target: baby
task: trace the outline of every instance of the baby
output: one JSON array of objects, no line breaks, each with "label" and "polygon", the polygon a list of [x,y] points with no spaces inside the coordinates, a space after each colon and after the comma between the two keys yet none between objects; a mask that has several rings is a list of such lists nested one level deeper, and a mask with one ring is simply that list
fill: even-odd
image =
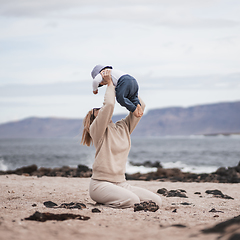
[{"label": "baby", "polygon": [[134,114],[135,117],[140,117],[144,114],[143,113],[140,102],[138,96],[138,84],[135,78],[134,78],[126,73],[116,69],[113,69],[112,66],[96,65],[93,69],[91,73],[93,80],[92,87],[93,85],[93,93],[96,94],[98,93],[98,87],[105,85],[104,79],[103,79],[101,74],[104,74],[104,70],[109,69],[111,69],[111,76],[113,84],[115,87],[116,95],[116,99],[120,105],[125,107]]}]

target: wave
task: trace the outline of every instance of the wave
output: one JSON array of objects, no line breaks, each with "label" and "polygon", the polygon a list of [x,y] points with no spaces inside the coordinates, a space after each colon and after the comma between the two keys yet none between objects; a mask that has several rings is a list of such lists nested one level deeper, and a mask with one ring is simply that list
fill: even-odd
[{"label": "wave", "polygon": [[4,163],[4,159],[2,158],[0,158],[0,171],[7,171],[8,170],[8,166]]},{"label": "wave", "polygon": [[[198,166],[188,165],[179,161],[175,162],[170,162],[162,163],[160,164],[164,167],[162,168],[177,168],[181,170],[183,172],[189,172],[198,174],[205,173],[211,173],[216,171],[219,167],[220,166]],[[137,173],[138,172],[143,174],[146,173],[153,172],[157,171],[157,168],[153,167],[138,166],[134,166],[127,162],[126,169],[126,173],[131,174]]]},{"label": "wave", "polygon": [[183,172],[188,172],[200,174],[203,173],[211,173],[216,171],[219,167],[220,166],[204,166],[188,165],[185,163],[180,162],[182,161],[178,161],[176,162],[171,162],[161,163],[164,169],[165,168],[178,168]]},{"label": "wave", "polygon": [[140,173],[146,173],[153,172],[157,171],[157,168],[148,167],[142,166],[134,166],[132,165],[128,162],[127,161],[126,168],[126,173],[129,174]]}]

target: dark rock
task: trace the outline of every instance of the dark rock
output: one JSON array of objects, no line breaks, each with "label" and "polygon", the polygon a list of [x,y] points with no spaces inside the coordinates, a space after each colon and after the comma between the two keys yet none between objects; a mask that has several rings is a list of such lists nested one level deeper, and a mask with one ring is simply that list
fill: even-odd
[{"label": "dark rock", "polygon": [[237,229],[239,229],[240,225],[240,215],[238,216],[233,218],[217,224],[213,227],[204,229],[201,231],[204,233],[223,233],[228,227],[233,225],[237,225]]},{"label": "dark rock", "polygon": [[151,201],[145,201],[140,203],[134,204],[134,212],[139,211],[143,211],[141,210],[155,212],[159,209],[159,206],[154,202],[150,200]]},{"label": "dark rock", "polygon": [[161,188],[163,189],[158,189],[157,193],[164,195],[167,195],[168,191],[166,188]]},{"label": "dark rock", "polygon": [[53,220],[62,221],[72,219],[82,220],[86,220],[90,219],[90,217],[81,215],[73,214],[59,214],[47,213],[43,213],[36,211],[34,214],[27,218],[24,219],[26,220],[30,220],[35,221],[44,222],[48,220]]},{"label": "dark rock", "polygon": [[183,205],[192,205],[192,203],[184,202],[179,204]]},{"label": "dark rock", "polygon": [[222,211],[218,211],[214,208],[212,208],[209,212],[217,213],[215,212],[225,213]]},{"label": "dark rock", "polygon": [[43,203],[46,207],[51,208],[55,208],[53,207],[59,206],[57,204],[51,201],[47,201]]},{"label": "dark rock", "polygon": [[70,203],[63,203],[59,206],[57,207],[59,208],[74,209],[79,209],[86,208],[86,205],[82,203],[76,203],[72,202]]},{"label": "dark rock", "polygon": [[227,176],[227,169],[224,167],[220,167],[220,169],[219,167],[215,173],[222,176]]},{"label": "dark rock", "polygon": [[235,199],[227,195],[224,195],[221,191],[216,189],[217,190],[206,190],[205,193],[214,195],[214,197],[228,199],[232,199],[233,200]]},{"label": "dark rock", "polygon": [[186,194],[186,190],[181,189],[177,189],[181,192],[185,192]]},{"label": "dark rock", "polygon": [[19,168],[18,168],[15,170],[1,171],[0,175],[7,174],[18,174],[16,175],[28,174],[30,175],[37,170],[37,166],[34,164],[35,165],[26,166]]},{"label": "dark rock", "polygon": [[228,240],[240,240],[240,233],[235,233],[237,234],[234,234],[231,236],[230,237]]},{"label": "dark rock", "polygon": [[74,209],[79,209],[86,208],[86,205],[82,203],[73,203],[75,202],[67,203],[63,203],[59,206],[55,203],[51,201],[48,201],[43,203],[46,207],[51,208],[59,208]]},{"label": "dark rock", "polygon": [[177,197],[188,198],[185,193],[184,193],[179,190],[170,190],[168,193],[167,197]]},{"label": "dark rock", "polygon": [[36,204],[32,204],[32,207],[36,207],[38,205]]},{"label": "dark rock", "polygon": [[100,213],[101,211],[97,208],[93,208],[92,211],[94,213]]},{"label": "dark rock", "polygon": [[130,164],[133,166],[142,166],[150,168],[162,168],[162,166],[160,162],[158,161],[153,162],[149,161],[145,161],[142,163],[135,163],[131,161],[130,160]]},{"label": "dark rock", "polygon": [[177,209],[174,209],[172,212],[176,213],[177,211]]},{"label": "dark rock", "polygon": [[170,226],[175,227],[184,228],[188,227],[186,225],[178,224],[174,224]]},{"label": "dark rock", "polygon": [[71,168],[67,166],[65,166],[58,168],[48,168],[42,167],[38,169],[36,165],[32,165],[30,166],[29,166],[17,169],[13,171],[0,171],[0,175],[7,174],[16,174],[20,175],[24,174],[28,174],[32,176],[42,177],[43,176],[50,176],[55,177],[53,176],[66,177],[91,177],[92,175],[92,170],[86,166],[82,165],[79,165],[78,168]]},{"label": "dark rock", "polygon": [[226,169],[225,168],[221,168],[215,172],[214,173],[206,174],[183,173],[180,169],[172,168],[173,169],[168,169],[158,168],[157,172],[152,172],[144,174],[139,173],[133,174],[126,174],[126,179],[129,180],[146,180],[144,181],[156,180],[158,179],[164,181],[170,181],[175,182],[179,181],[184,182],[206,182],[227,183],[240,183],[240,161],[236,167],[230,167]]},{"label": "dark rock", "polygon": [[88,167],[84,165],[80,164],[79,163],[77,170],[78,171],[83,172],[87,172],[92,170]]},{"label": "dark rock", "polygon": [[[149,161],[145,161],[142,165],[158,168],[156,172],[152,172],[143,174],[139,173],[131,174],[126,174],[126,180],[142,180],[146,181],[155,180],[166,181],[179,182],[204,182],[227,183],[240,183],[240,161],[236,167],[220,168],[215,172],[208,174],[203,174],[187,173],[183,172],[179,169],[175,168],[167,169],[163,169],[159,161],[153,163]],[[27,174],[31,176],[36,176],[38,177],[47,176],[74,177],[86,177],[88,178],[92,176],[92,169],[91,169],[84,165],[78,165],[78,168],[72,168],[65,166],[58,168],[39,168],[38,170],[36,165],[32,165],[14,170],[4,171],[0,171],[0,175],[9,174],[16,174],[20,175],[23,174]]]},{"label": "dark rock", "polygon": [[162,189],[158,189],[157,193],[161,194],[167,197],[177,197],[188,198],[184,192],[186,192],[186,191],[181,189],[173,190],[168,191],[167,189],[163,188]]},{"label": "dark rock", "polygon": [[201,192],[196,192],[193,194],[199,194],[200,196]]}]

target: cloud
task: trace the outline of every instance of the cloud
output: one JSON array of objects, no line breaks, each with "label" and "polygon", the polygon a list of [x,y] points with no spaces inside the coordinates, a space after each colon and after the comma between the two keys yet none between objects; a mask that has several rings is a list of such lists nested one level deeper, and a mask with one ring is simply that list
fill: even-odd
[{"label": "cloud", "polygon": [[0,89],[0,96],[3,97],[29,97],[46,96],[77,95],[88,95],[92,94],[91,83],[90,79],[89,81],[81,82],[68,82],[62,83],[62,82],[51,84],[38,84],[32,85],[20,84],[16,84],[1,86]]},{"label": "cloud", "polygon": [[[92,95],[90,71],[95,64],[110,64],[117,68],[129,73],[136,77],[139,82],[141,95],[146,99],[148,108],[176,105],[187,105],[197,103],[236,99],[239,94],[240,37],[239,33],[240,11],[240,2],[236,0],[121,0],[112,1],[108,0],[40,0],[0,0],[0,67],[0,96],[1,114],[0,119],[11,119],[16,110],[19,117],[37,114],[47,116],[54,111],[56,115],[75,116],[77,109],[84,114],[90,108],[102,103],[104,88],[98,96]],[[118,111],[123,111],[121,106]]]},{"label": "cloud", "polygon": [[[138,79],[141,91],[164,90],[206,90],[239,89],[240,91],[240,73],[234,73],[236,74],[220,75],[197,76],[179,77],[172,77],[150,78],[142,78]],[[54,96],[88,96],[93,98],[95,97],[92,93],[91,82],[90,77],[88,81],[76,82],[63,82],[48,84],[37,84],[33,85],[21,84],[16,84],[1,86],[0,89],[0,96],[4,98],[17,97],[23,97]],[[106,89],[102,88],[99,95],[102,97]]]},{"label": "cloud", "polygon": [[[0,1],[0,13],[2,16],[13,17],[28,17],[39,18],[44,17],[52,19],[63,19],[87,21],[116,21],[131,22],[136,24],[143,23],[149,25],[164,26],[176,28],[222,28],[239,26],[239,20],[231,19],[231,16],[223,17],[219,14],[212,18],[202,16],[198,12],[202,10],[203,12],[207,9],[218,8],[218,1],[214,0],[207,1],[189,0],[183,0],[179,1],[175,0],[162,0],[158,1],[152,0],[146,1],[148,0],[136,1],[132,0],[126,1],[116,1],[104,0],[100,2],[95,0],[84,1],[70,0],[61,0],[57,1],[53,0],[41,0],[43,1],[31,0],[20,1],[16,0],[10,0],[8,1]],[[233,1],[236,6],[240,5]],[[53,26],[57,26],[55,22]]]}]

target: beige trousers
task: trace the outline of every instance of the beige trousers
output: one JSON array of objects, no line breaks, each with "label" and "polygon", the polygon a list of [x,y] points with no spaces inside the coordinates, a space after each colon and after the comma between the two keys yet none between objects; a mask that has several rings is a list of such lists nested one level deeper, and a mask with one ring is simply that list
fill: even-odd
[{"label": "beige trousers", "polygon": [[157,204],[160,207],[162,203],[160,196],[148,190],[139,187],[131,186],[128,182],[114,183],[110,182],[91,179],[89,189],[89,193],[91,198],[98,203],[100,203],[106,205],[110,207],[119,208],[124,208],[133,207],[135,203],[139,203],[143,201],[147,201],[151,200]]}]

